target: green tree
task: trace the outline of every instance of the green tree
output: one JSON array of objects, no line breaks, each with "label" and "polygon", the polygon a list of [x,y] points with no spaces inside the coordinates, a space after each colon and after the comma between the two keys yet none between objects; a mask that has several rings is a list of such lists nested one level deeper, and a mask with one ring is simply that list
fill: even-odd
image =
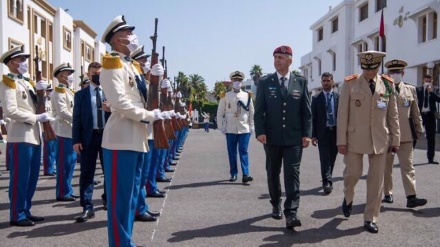
[{"label": "green tree", "polygon": [[197,74],[192,74],[188,76],[189,82],[190,88],[191,86],[191,97],[188,98],[191,100],[205,100],[207,92],[207,87],[204,81],[205,81],[203,77]]},{"label": "green tree", "polygon": [[221,100],[220,99],[222,93],[226,93],[226,88],[223,82],[221,81],[217,81],[215,84],[213,92],[214,95],[217,100]]},{"label": "green tree", "polygon": [[179,71],[177,77],[179,90],[180,90],[182,94],[182,98],[186,99],[190,99],[191,95],[191,86],[189,82],[189,78],[182,72]]},{"label": "green tree", "polygon": [[258,86],[258,83],[261,76],[263,75],[261,66],[259,65],[253,65],[250,71],[250,75],[253,81],[254,81],[254,85],[257,86]]}]

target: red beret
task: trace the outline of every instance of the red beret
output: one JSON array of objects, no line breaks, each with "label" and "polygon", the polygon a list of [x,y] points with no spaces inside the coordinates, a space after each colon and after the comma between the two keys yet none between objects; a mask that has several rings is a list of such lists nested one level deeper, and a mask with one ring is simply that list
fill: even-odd
[{"label": "red beret", "polygon": [[273,53],[273,55],[278,54],[276,53],[280,54],[293,55],[292,49],[288,46],[281,46],[277,48],[276,48]]}]

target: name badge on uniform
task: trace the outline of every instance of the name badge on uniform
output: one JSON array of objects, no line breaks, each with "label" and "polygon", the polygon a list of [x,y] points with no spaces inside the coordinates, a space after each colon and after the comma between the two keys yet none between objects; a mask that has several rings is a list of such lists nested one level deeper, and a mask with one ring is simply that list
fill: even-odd
[{"label": "name badge on uniform", "polygon": [[133,87],[134,86],[134,82],[133,78],[129,77],[129,83],[130,87]]},{"label": "name badge on uniform", "polygon": [[22,98],[25,99],[27,98],[27,96],[26,92],[22,91]]},{"label": "name badge on uniform", "polygon": [[410,105],[410,103],[408,99],[405,99],[403,103],[404,108],[405,107],[409,107]]},{"label": "name badge on uniform", "polygon": [[377,103],[377,108],[381,109],[385,109],[387,106],[386,102],[382,101],[383,100],[378,100]]}]

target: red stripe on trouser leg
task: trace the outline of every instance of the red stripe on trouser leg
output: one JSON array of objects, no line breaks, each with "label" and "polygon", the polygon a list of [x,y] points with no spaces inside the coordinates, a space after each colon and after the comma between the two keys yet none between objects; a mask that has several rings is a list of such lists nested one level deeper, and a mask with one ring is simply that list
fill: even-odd
[{"label": "red stripe on trouser leg", "polygon": [[120,238],[118,230],[118,222],[116,212],[117,212],[116,208],[117,196],[116,198],[117,192],[117,164],[118,164],[117,160],[118,156],[117,155],[117,151],[112,151],[112,157],[111,184],[112,202],[111,200],[112,205],[112,209],[113,225],[114,232],[113,232],[115,240],[115,244],[120,247]]},{"label": "red stripe on trouser leg", "polygon": [[13,174],[14,172],[13,181],[12,196],[11,200],[12,206],[11,205],[12,213],[12,217],[14,221],[18,220],[17,203],[17,199],[18,195],[17,194],[18,184],[19,162],[18,157],[19,159],[18,150],[18,143],[14,143],[12,147],[14,155],[13,160]]}]

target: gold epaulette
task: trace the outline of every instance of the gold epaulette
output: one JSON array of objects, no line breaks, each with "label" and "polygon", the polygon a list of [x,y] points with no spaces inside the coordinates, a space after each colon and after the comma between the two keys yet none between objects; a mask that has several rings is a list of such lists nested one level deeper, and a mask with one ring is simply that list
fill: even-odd
[{"label": "gold epaulette", "polygon": [[105,54],[107,55],[104,55],[102,63],[102,67],[105,69],[119,69],[123,68],[123,64],[122,64],[119,56],[114,55],[110,54]]},{"label": "gold epaulette", "polygon": [[134,66],[137,70],[139,74],[143,74],[143,72],[140,66],[140,63],[134,60],[132,62]]},{"label": "gold epaulette", "polygon": [[253,93],[250,91],[248,91],[248,95],[251,97],[253,97]]},{"label": "gold epaulette", "polygon": [[220,94],[220,98],[224,98],[225,96],[225,92],[221,92]]},{"label": "gold epaulette", "polygon": [[390,83],[394,83],[393,79],[387,75],[386,74],[382,74],[381,76],[383,80],[384,79]]},{"label": "gold epaulette", "polygon": [[74,94],[75,94],[75,90],[74,89],[70,89],[70,91]]},{"label": "gold epaulette", "polygon": [[10,88],[15,89],[16,89],[16,84],[15,80],[11,78],[6,75],[3,75],[3,84],[4,84]]},{"label": "gold epaulette", "polygon": [[55,87],[55,91],[59,93],[64,93],[62,94],[66,93],[66,91],[64,87],[57,87],[59,86]]},{"label": "gold epaulette", "polygon": [[35,81],[31,80],[29,80],[29,82],[35,89],[36,85]]},{"label": "gold epaulette", "polygon": [[353,74],[353,75],[348,76],[344,78],[345,82],[351,81],[351,80],[359,78],[358,77],[358,75],[357,74]]}]

